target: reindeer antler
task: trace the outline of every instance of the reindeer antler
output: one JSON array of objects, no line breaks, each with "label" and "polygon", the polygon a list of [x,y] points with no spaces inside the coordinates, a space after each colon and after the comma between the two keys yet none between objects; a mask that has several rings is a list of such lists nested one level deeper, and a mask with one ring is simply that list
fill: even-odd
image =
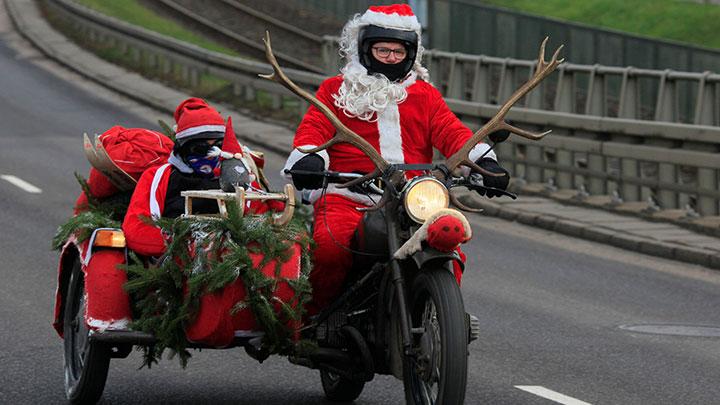
[{"label": "reindeer antler", "polygon": [[266,75],[260,74],[259,77],[279,83],[300,97],[308,101],[322,112],[328,119],[336,129],[336,133],[334,137],[324,144],[317,147],[308,149],[298,148],[301,153],[314,153],[328,148],[338,143],[348,143],[354,145],[364,153],[374,164],[376,168],[373,172],[364,176],[339,185],[337,187],[349,187],[375,177],[386,170],[389,164],[377,151],[373,146],[360,136],[343,124],[338,117],[334,114],[332,110],[310,93],[298,86],[287,77],[280,67],[272,51],[270,37],[268,30],[264,39],[266,56],[268,61],[273,68],[274,72]]},{"label": "reindeer antler", "polygon": [[461,165],[465,165],[485,175],[497,176],[499,174],[487,172],[477,165],[469,159],[469,152],[480,142],[491,133],[503,129],[531,140],[539,140],[552,131],[551,130],[541,133],[535,133],[521,129],[509,124],[505,121],[505,117],[513,105],[517,102],[534,88],[544,79],[551,74],[564,59],[558,59],[559,54],[564,45],[559,46],[554,53],[550,62],[545,62],[545,47],[549,37],[546,37],[543,41],[540,48],[537,66],[532,78],[515,91],[505,103],[500,108],[496,115],[491,119],[470,138],[461,149],[447,159],[446,164],[447,168],[452,172]]}]

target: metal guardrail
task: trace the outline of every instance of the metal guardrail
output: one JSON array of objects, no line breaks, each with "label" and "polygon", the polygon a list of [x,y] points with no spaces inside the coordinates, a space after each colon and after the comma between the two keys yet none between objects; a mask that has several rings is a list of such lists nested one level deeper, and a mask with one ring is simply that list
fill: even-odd
[{"label": "metal guardrail", "polygon": [[[720,206],[720,154],[720,128],[587,115],[531,109],[533,97],[543,99],[552,90],[543,90],[537,95],[530,95],[525,105],[514,108],[507,117],[523,127],[553,128],[556,132],[541,142],[530,144],[517,137],[499,147],[501,159],[512,163],[515,176],[520,176],[531,182],[552,182],[556,187],[585,190],[591,194],[616,194],[626,201],[643,201],[650,197],[664,209],[678,209],[688,205],[702,215],[718,215]],[[252,101],[262,96],[272,98],[271,108],[282,108],[289,99],[289,92],[278,84],[258,78],[256,74],[272,70],[269,65],[215,53],[114,19],[89,10],[67,0],[45,0],[54,12],[71,22],[70,29],[79,30],[85,41],[104,49],[111,47],[132,56],[138,65],[149,64],[155,69],[167,70],[181,69],[183,78],[191,88],[202,75],[212,75],[230,82],[238,95]],[[447,103],[456,114],[472,126],[496,114],[497,106],[490,104],[492,97],[480,102],[450,98]],[[325,77],[287,68],[287,75],[300,86],[311,90],[316,89]],[[519,74],[512,76],[508,73],[501,81],[500,89],[511,88],[515,80],[522,80]],[[509,66],[531,66],[532,62],[502,60],[507,71]],[[479,56],[473,61],[482,68],[483,62],[496,62]],[[555,82],[564,83],[567,74],[561,72]],[[306,109],[308,104],[300,103],[298,111],[301,115]],[[474,76],[472,83],[482,88],[482,83]],[[471,94],[494,94],[490,90]],[[453,95],[456,88],[445,88]],[[488,74],[488,83],[493,83],[492,77]],[[504,90],[498,90],[501,97]]]}]

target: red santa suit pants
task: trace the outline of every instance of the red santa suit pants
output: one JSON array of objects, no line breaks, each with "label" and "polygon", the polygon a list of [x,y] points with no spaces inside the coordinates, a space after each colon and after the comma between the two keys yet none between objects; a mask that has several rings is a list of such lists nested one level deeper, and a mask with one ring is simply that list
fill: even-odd
[{"label": "red santa suit pants", "polygon": [[[313,255],[314,266],[309,278],[313,289],[313,298],[307,308],[310,315],[315,314],[329,305],[334,298],[338,296],[346,276],[352,265],[352,254],[349,248],[355,231],[363,217],[364,213],[356,209],[367,206],[336,194],[326,194],[314,203],[314,225],[313,236],[316,246]],[[460,284],[462,271],[459,265],[455,262],[454,267],[455,277]],[[466,262],[466,255],[457,248],[462,261]]]}]

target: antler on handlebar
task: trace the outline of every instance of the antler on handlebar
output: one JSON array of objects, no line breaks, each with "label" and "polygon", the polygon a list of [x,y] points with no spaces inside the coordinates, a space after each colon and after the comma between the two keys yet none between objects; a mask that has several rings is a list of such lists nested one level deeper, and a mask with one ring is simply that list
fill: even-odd
[{"label": "antler on handlebar", "polygon": [[488,172],[480,167],[469,159],[469,152],[480,142],[490,134],[498,130],[507,130],[513,133],[532,140],[538,140],[542,138],[550,132],[536,133],[518,128],[506,122],[505,117],[513,105],[517,102],[534,88],[544,79],[551,74],[564,59],[558,59],[558,57],[563,45],[559,46],[553,55],[551,61],[545,62],[545,47],[549,37],[545,37],[540,47],[537,65],[534,74],[528,81],[515,91],[505,103],[500,108],[496,115],[491,119],[470,138],[461,149],[447,159],[446,164],[447,168],[452,172],[461,165],[465,165],[485,175],[497,176],[498,174]]},{"label": "antler on handlebar", "polygon": [[336,133],[332,139],[325,143],[317,147],[308,149],[298,148],[299,151],[305,153],[314,153],[328,148],[338,143],[348,143],[354,145],[364,153],[374,164],[376,168],[373,172],[364,176],[339,185],[337,187],[349,187],[353,185],[361,183],[369,179],[377,176],[388,168],[389,164],[377,151],[373,146],[342,123],[332,110],[310,93],[296,85],[293,81],[289,79],[281,69],[274,55],[271,46],[270,35],[267,30],[264,40],[266,57],[273,69],[273,73],[264,75],[260,74],[261,78],[277,82],[285,87],[320,110],[328,119],[336,129]]}]

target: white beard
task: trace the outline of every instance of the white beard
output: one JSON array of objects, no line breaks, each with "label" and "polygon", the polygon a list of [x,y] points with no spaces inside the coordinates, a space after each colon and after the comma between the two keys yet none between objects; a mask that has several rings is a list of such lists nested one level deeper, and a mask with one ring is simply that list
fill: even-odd
[{"label": "white beard", "polygon": [[340,87],[337,94],[333,95],[335,106],[341,109],[346,116],[370,122],[378,121],[378,115],[383,112],[390,103],[401,104],[407,97],[406,87],[414,82],[417,76],[414,71],[402,83],[392,82],[381,74],[369,75],[366,68],[353,58],[341,71],[343,75],[343,82]]}]

